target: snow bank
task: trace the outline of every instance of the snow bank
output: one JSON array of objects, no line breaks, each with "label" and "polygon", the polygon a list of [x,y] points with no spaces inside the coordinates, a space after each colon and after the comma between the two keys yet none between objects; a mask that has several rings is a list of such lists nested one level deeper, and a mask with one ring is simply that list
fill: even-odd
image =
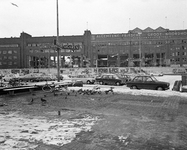
[{"label": "snow bank", "polygon": [[75,119],[68,121],[70,120],[60,119],[60,118],[52,120],[47,120],[46,118],[36,117],[23,116],[18,114],[19,113],[14,113],[10,114],[0,114],[0,149],[3,150],[20,150],[26,148],[35,148],[38,146],[32,143],[35,142],[40,141],[46,144],[51,144],[61,146],[65,144],[70,143],[76,136],[76,134],[82,131],[87,131],[91,130],[91,128],[98,119],[97,117],[92,117],[88,115],[86,115],[81,119]]}]

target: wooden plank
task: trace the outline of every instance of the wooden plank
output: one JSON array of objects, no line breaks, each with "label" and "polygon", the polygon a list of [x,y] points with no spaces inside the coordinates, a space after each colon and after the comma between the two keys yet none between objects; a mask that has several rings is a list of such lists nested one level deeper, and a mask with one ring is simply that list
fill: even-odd
[{"label": "wooden plank", "polygon": [[7,89],[3,89],[3,91],[12,91],[24,89],[32,89],[36,87],[24,87],[22,88],[15,88]]},{"label": "wooden plank", "polygon": [[20,88],[16,88],[4,89],[4,91],[7,91],[9,95],[15,95],[14,91],[15,92],[17,90],[21,90],[28,89],[30,93],[32,93],[34,88],[36,87],[18,87]]}]

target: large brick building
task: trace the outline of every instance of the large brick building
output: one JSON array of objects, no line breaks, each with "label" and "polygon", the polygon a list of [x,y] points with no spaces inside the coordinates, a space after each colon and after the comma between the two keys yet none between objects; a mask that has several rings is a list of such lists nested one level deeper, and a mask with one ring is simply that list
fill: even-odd
[{"label": "large brick building", "polygon": [[[60,54],[60,67],[84,67],[88,66],[93,67],[97,66],[100,67],[115,67],[119,66],[124,67],[140,66],[144,67],[149,66],[169,66],[174,65],[183,66],[187,66],[187,30],[171,30],[160,27],[154,30],[148,27],[144,30],[137,28],[131,30],[127,33],[111,34],[93,34],[88,30],[85,31],[83,35],[67,36],[59,36]],[[19,38],[0,38],[0,69],[15,68],[40,68],[57,67],[57,55],[56,48],[54,44],[55,36],[49,36],[33,37],[29,34],[22,32]]]}]

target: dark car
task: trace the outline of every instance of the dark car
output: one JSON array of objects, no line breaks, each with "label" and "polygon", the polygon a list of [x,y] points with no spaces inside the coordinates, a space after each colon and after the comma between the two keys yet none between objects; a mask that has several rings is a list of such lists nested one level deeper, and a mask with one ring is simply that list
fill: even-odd
[{"label": "dark car", "polygon": [[104,74],[99,77],[96,77],[96,82],[100,83],[98,84],[107,85],[117,85],[117,86],[126,84],[126,79],[123,78],[116,74]]},{"label": "dark car", "polygon": [[132,80],[130,75],[124,74],[120,74],[120,77],[126,80],[126,82],[131,81]]},{"label": "dark car", "polygon": [[153,76],[137,76],[131,81],[127,82],[127,87],[130,87],[132,89],[144,89],[159,90],[168,90],[170,85],[170,83],[166,82],[159,81]]}]

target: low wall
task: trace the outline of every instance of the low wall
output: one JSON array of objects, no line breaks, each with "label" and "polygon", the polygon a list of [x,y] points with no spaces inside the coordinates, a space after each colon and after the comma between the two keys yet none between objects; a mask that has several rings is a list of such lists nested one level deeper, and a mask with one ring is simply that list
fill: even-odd
[{"label": "low wall", "polygon": [[[60,71],[61,74],[68,74],[73,75],[84,74],[88,74],[92,75],[93,74],[110,73],[136,73],[140,72],[140,69],[139,67],[106,67],[102,68],[98,67],[100,68],[61,68]],[[1,75],[11,74],[12,73],[21,75],[31,73],[39,73],[53,74],[57,74],[57,68],[53,68],[47,69],[42,68],[40,69],[1,69],[0,72]],[[168,74],[183,73],[187,73],[187,68],[181,67],[142,67],[141,69],[143,72],[152,73],[159,73]]]}]

